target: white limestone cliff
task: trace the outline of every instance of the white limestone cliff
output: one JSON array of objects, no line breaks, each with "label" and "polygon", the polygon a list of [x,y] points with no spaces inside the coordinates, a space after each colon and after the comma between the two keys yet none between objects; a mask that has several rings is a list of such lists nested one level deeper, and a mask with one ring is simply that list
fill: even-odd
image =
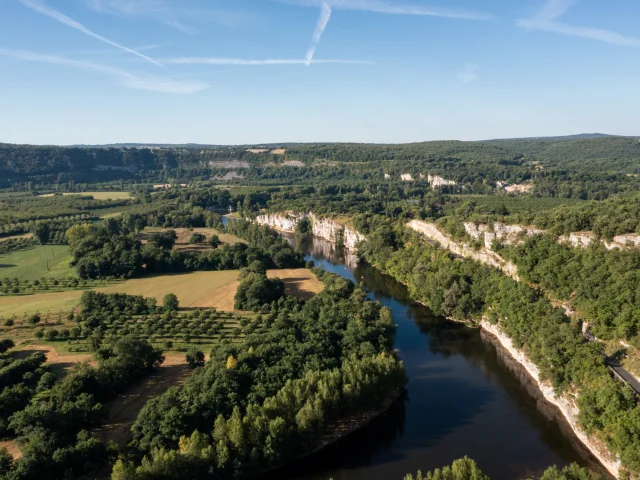
[{"label": "white limestone cliff", "polygon": [[447,235],[440,231],[434,223],[412,220],[406,224],[406,226],[420,233],[432,242],[436,242],[456,255],[471,259],[500,270],[516,280],[518,280],[517,266],[511,262],[504,259],[499,255],[488,248],[486,246],[477,250],[467,243],[457,242],[453,240]]},{"label": "white limestone cliff", "polygon": [[454,185],[458,184],[454,181],[445,179],[444,178],[437,175],[434,175],[428,174],[427,177],[428,182],[431,186],[432,188],[448,186]]},{"label": "white limestone cliff", "polygon": [[294,232],[297,224],[303,219],[309,219],[311,223],[312,235],[322,238],[331,242],[337,243],[341,239],[345,248],[352,251],[356,249],[357,244],[366,238],[350,226],[339,223],[330,218],[320,217],[312,213],[304,213],[300,214],[289,212],[274,214],[266,214],[260,215],[255,219],[256,223],[270,226],[278,230],[286,232]]},{"label": "white limestone cliff", "polygon": [[557,395],[550,384],[541,381],[539,371],[535,364],[528,358],[524,352],[514,347],[512,340],[502,332],[498,325],[493,325],[484,318],[481,324],[482,329],[494,336],[497,340],[519,364],[523,366],[535,382],[546,400],[557,407],[567,421],[572,430],[577,437],[611,474],[618,478],[620,473],[621,463],[605,446],[595,441],[584,432],[578,425],[578,416],[579,410],[573,398],[570,394],[562,396]]}]

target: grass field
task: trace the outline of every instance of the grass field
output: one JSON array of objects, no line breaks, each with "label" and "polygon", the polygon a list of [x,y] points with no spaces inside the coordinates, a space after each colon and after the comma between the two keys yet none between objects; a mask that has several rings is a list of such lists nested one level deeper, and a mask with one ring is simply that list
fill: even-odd
[{"label": "grass field", "polygon": [[[130,192],[119,191],[111,192],[95,192],[90,191],[86,192],[77,192],[63,193],[64,196],[70,196],[74,195],[81,196],[92,196],[96,200],[101,200],[110,199],[114,200],[127,199],[132,198]],[[39,197],[50,197],[55,195],[53,194],[44,194]]]},{"label": "grass field", "polygon": [[39,279],[43,277],[48,278],[56,278],[72,276],[77,276],[74,268],[70,266],[71,258],[69,254],[69,246],[57,245],[55,246],[38,246],[31,249],[13,252],[6,255],[0,256],[0,278],[17,278],[31,280]]}]

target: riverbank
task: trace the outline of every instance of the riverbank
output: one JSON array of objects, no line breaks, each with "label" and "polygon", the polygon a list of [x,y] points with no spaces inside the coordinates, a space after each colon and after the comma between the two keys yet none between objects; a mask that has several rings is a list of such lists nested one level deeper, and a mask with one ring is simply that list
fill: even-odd
[{"label": "riverbank", "polygon": [[538,368],[528,358],[524,352],[514,347],[512,340],[501,331],[498,325],[493,325],[484,318],[480,325],[481,329],[494,339],[496,344],[504,349],[524,370],[535,384],[546,402],[554,407],[559,411],[574,435],[581,443],[606,469],[612,475],[617,478],[620,474],[621,462],[613,457],[604,444],[588,436],[578,425],[578,416],[579,410],[570,396],[558,397],[551,386],[540,381]]},{"label": "riverbank", "polygon": [[269,469],[259,474],[259,478],[263,480],[267,480],[279,478],[279,472],[296,464],[303,462],[309,458],[322,452],[335,444],[344,440],[363,429],[380,417],[387,413],[396,403],[404,397],[406,390],[403,388],[395,394],[381,407],[374,411],[350,416],[339,420],[330,425],[327,430],[323,435],[318,445],[312,450],[287,462]]},{"label": "riverbank", "polygon": [[[511,340],[498,329],[485,320],[475,325],[493,336],[509,354],[529,375],[543,396],[545,401],[558,410],[565,420],[572,434],[598,461],[610,474],[617,477],[620,473],[620,462],[610,453],[606,447],[584,433],[577,424],[578,409],[572,399],[557,397],[551,386],[543,384],[540,380],[537,367],[528,359],[524,352],[513,347]],[[517,272],[507,264],[506,268],[499,263],[493,266],[502,270],[504,274],[517,278]],[[471,254],[464,250],[457,255]],[[266,218],[263,220],[267,222],[272,219]],[[271,218],[278,217],[272,214]]]}]

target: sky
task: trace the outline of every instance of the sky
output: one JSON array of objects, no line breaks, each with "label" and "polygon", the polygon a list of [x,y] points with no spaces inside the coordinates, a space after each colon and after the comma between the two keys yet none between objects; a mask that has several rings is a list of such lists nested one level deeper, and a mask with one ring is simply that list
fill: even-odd
[{"label": "sky", "polygon": [[561,135],[594,132],[640,136],[640,26],[640,0],[0,0],[0,142],[42,144],[167,143],[246,144],[298,142],[357,142],[396,143],[452,139],[464,140]]}]

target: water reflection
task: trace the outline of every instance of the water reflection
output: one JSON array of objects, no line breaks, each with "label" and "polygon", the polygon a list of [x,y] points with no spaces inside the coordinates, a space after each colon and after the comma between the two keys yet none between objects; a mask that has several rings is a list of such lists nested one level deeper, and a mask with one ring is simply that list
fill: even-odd
[{"label": "water reflection", "polygon": [[337,480],[402,479],[405,474],[441,466],[465,455],[474,458],[485,472],[495,479],[515,479],[541,473],[550,464],[564,465],[574,461],[603,473],[597,462],[563,429],[558,412],[546,403],[523,370],[478,330],[434,316],[427,308],[411,301],[404,286],[367,265],[358,266],[354,255],[346,257],[329,242],[313,238],[300,245],[310,259],[327,270],[361,283],[372,298],[389,307],[398,326],[396,345],[405,364],[410,381],[405,397],[384,415],[365,428],[315,455],[277,472],[268,478],[327,480],[331,478]]}]

